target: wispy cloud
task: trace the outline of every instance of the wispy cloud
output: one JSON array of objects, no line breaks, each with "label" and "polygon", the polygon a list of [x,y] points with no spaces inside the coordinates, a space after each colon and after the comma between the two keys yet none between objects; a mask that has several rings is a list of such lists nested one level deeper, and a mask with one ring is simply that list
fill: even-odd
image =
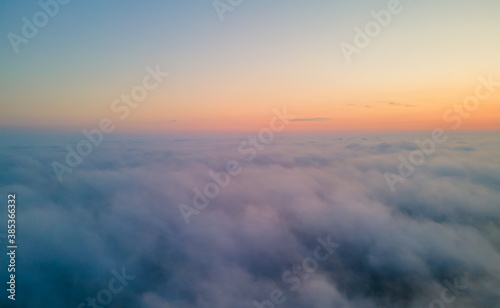
[{"label": "wispy cloud", "polygon": [[389,109],[390,107],[394,107],[398,106],[403,107],[414,107],[414,105],[400,103],[394,102],[378,102],[368,105],[360,105],[350,103],[345,105],[348,106],[364,108],[368,108],[385,109]]},{"label": "wispy cloud", "polygon": [[397,106],[412,107],[413,107],[413,105],[407,104],[398,103],[394,102],[390,102],[389,105]]},{"label": "wispy cloud", "polygon": [[176,120],[166,120],[164,121],[155,121],[150,123],[156,125],[160,125],[167,124],[176,123]]},{"label": "wispy cloud", "polygon": [[296,118],[298,119],[293,119],[289,121],[296,122],[304,122],[321,121],[326,121],[332,119],[330,118]]}]

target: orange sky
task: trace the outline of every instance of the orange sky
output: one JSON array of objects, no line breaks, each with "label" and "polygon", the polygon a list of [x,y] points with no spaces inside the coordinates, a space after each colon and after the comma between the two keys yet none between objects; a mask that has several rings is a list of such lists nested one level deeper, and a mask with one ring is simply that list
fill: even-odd
[{"label": "orange sky", "polygon": [[[467,0],[402,2],[402,12],[392,16],[389,24],[348,62],[340,47],[342,43],[354,44],[355,28],[362,28],[373,19],[371,11],[385,10],[388,2],[376,0],[345,3],[276,2],[272,4],[260,1],[248,3],[231,13],[231,18],[223,22],[200,7],[172,3],[169,15],[159,16],[152,3],[149,18],[130,19],[127,24],[113,23],[113,7],[109,6],[109,14],[95,17],[91,25],[76,12],[68,11],[67,18],[73,18],[71,31],[81,30],[82,36],[69,36],[62,21],[53,20],[54,26],[46,28],[18,54],[13,53],[10,46],[0,47],[0,55],[4,59],[0,73],[0,125],[73,128],[80,129],[96,126],[100,119],[108,116],[116,123],[118,130],[167,132],[190,131],[242,131],[259,129],[266,126],[274,108],[286,107],[300,119],[323,119],[312,121],[297,121],[290,124],[287,130],[382,131],[428,130],[438,127],[451,127],[443,118],[444,112],[474,93],[480,76],[494,75],[494,80],[500,80],[500,40],[495,39],[500,31],[498,16],[500,5],[498,1],[471,2]],[[135,87],[142,85],[148,67],[159,67],[170,74],[122,120],[110,107],[113,101],[134,91]],[[500,130],[500,91],[480,103],[480,107],[460,124],[460,130]],[[18,25],[17,18],[5,21],[15,30]],[[132,17],[133,12],[123,11],[124,16]]]}]

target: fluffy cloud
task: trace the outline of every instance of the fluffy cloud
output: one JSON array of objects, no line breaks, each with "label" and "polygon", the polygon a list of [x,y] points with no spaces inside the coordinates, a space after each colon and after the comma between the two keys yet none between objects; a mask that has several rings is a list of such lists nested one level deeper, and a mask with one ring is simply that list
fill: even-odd
[{"label": "fluffy cloud", "polygon": [[[399,154],[406,156],[415,149],[414,136],[307,136],[278,138],[250,161],[237,152],[240,139],[185,139],[118,137],[105,141],[60,183],[51,168],[52,160],[64,161],[66,144],[79,140],[57,136],[29,140],[25,138],[1,138],[0,164],[3,168],[0,178],[2,197],[8,192],[18,193],[18,304],[23,307],[75,307],[107,286],[113,271],[125,268],[135,279],[112,299],[111,307],[175,307],[179,308],[230,307],[254,307],[253,301],[266,301],[274,289],[282,289],[287,300],[281,307],[426,307],[440,295],[447,283],[468,275],[468,287],[450,306],[455,307],[494,307],[500,300],[500,161],[500,137],[490,134],[453,135],[392,193],[384,178],[384,172],[396,172]],[[191,202],[194,188],[202,189],[211,179],[209,171],[222,171],[230,160],[237,160],[244,172],[231,178],[230,184],[186,225],[177,205]],[[300,288],[294,293],[282,279],[283,273],[313,254],[318,239],[329,236],[342,245],[306,279],[301,279]],[[5,257],[0,272],[7,278]],[[5,214],[0,223],[6,224]]]}]

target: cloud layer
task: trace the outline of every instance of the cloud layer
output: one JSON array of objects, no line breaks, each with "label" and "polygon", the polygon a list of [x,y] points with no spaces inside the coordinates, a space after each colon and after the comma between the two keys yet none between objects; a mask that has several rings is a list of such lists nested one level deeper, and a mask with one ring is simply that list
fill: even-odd
[{"label": "cloud layer", "polygon": [[[277,138],[251,161],[237,151],[241,139],[191,139],[116,137],[106,140],[59,184],[51,166],[52,160],[64,161],[66,145],[78,142],[78,138],[55,136],[34,139],[1,137],[0,165],[4,168],[0,178],[1,196],[13,191],[18,194],[18,305],[24,307],[76,307],[106,287],[113,275],[110,271],[126,268],[127,273],[137,277],[112,299],[110,307],[251,308],[254,301],[266,301],[274,289],[282,289],[287,301],[280,307],[426,307],[441,294],[446,282],[467,277],[468,286],[450,305],[454,307],[494,307],[500,300],[500,137],[493,134],[452,135],[413,175],[391,192],[383,176],[385,172],[397,172],[398,155],[406,156],[417,148],[413,140],[421,136],[309,136]],[[244,171],[231,178],[229,185],[186,225],[177,205],[191,202],[194,188],[200,189],[211,180],[210,171],[222,171],[230,160],[237,160]],[[306,279],[299,275],[300,287],[294,292],[282,278],[282,274],[314,253],[318,238],[328,237],[342,245]],[[6,279],[6,258],[2,258],[0,272]],[[1,298],[1,307],[10,303]],[[4,214],[0,222],[7,225]]]}]

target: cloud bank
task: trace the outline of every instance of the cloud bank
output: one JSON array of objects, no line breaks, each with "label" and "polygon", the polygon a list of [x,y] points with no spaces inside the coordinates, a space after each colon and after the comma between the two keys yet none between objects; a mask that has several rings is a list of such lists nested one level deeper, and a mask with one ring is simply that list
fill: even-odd
[{"label": "cloud bank", "polygon": [[[120,136],[108,139],[60,183],[53,173],[50,162],[64,158],[66,144],[80,140],[72,137],[0,138],[1,196],[13,191],[18,194],[18,257],[17,306],[22,307],[77,307],[89,297],[95,297],[122,268],[135,277],[119,294],[115,294],[109,307],[250,308],[257,302],[268,300],[273,289],[281,289],[287,301],[280,307],[356,307],[367,308],[390,307],[428,307],[455,278],[460,283],[467,276],[467,288],[457,294],[447,290],[446,297],[456,297],[449,307],[494,307],[500,300],[500,136],[492,134],[455,135],[392,193],[382,174],[397,171],[397,155],[406,155],[415,148],[414,136],[326,136],[278,137],[250,162],[236,151],[241,140],[228,138],[182,139]],[[237,160],[243,169],[188,226],[179,211],[178,204],[192,200],[194,187],[200,189],[210,180],[210,170],[222,171],[229,160]],[[313,254],[320,238],[342,244],[305,279],[303,271],[288,275],[299,279],[300,285],[295,291],[282,278],[283,274]],[[2,257],[0,275],[6,279],[7,259]],[[0,299],[1,306],[10,307],[5,296]],[[1,215],[0,224],[6,225],[6,215]]]}]

